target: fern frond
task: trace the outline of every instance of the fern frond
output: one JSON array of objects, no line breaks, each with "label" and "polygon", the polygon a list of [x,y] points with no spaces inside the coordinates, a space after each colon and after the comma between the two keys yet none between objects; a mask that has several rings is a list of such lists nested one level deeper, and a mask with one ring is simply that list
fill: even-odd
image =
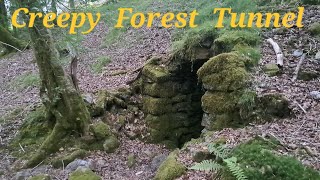
[{"label": "fern frond", "polygon": [[226,163],[226,164],[228,168],[231,172],[233,176],[235,176],[237,180],[246,180],[248,179],[245,175],[243,170],[242,169],[237,163],[237,159],[236,157],[232,157],[230,158],[222,160]]},{"label": "fern frond", "polygon": [[217,163],[212,160],[205,160],[199,163],[197,163],[193,166],[188,169],[190,169],[202,171],[216,171],[221,169],[222,167],[221,165]]},{"label": "fern frond", "polygon": [[229,154],[229,150],[227,149],[226,145],[218,145],[214,143],[210,143],[212,144],[208,144],[208,150],[209,152],[214,154],[218,157],[223,158],[221,159],[225,159],[227,158]]}]

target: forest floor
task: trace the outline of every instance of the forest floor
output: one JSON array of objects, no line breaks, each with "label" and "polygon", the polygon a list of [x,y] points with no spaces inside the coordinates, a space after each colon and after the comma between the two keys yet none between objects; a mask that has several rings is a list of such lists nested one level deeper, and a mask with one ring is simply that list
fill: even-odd
[{"label": "forest floor", "polygon": [[[305,11],[304,22],[306,28],[301,29],[295,28],[282,32],[274,30],[264,33],[279,43],[285,54],[285,63],[282,75],[270,77],[263,73],[262,69],[265,63],[275,62],[275,56],[272,48],[264,41],[261,47],[262,58],[252,77],[255,81],[255,88],[260,94],[277,92],[284,95],[290,102],[293,113],[292,117],[264,124],[253,124],[241,129],[225,129],[212,135],[212,138],[221,137],[227,138],[227,144],[235,145],[257,135],[267,135],[272,136],[279,140],[286,150],[278,153],[295,156],[305,164],[314,168],[320,170],[320,127],[319,123],[320,111],[320,103],[309,94],[313,91],[320,91],[320,77],[309,81],[298,80],[292,83],[293,72],[300,58],[294,56],[294,51],[301,49],[311,52],[317,51],[320,46],[320,40],[307,35],[307,28],[310,24],[320,19],[319,7],[310,7]],[[142,66],[149,57],[155,55],[167,55],[170,49],[172,30],[163,28],[129,30],[115,43],[107,47],[102,46],[104,37],[107,36],[106,25],[101,23],[92,33],[86,36],[82,44],[85,49],[81,50],[78,74],[80,89],[84,94],[89,93],[93,94],[102,89],[114,89],[127,86],[126,82],[134,78],[136,74],[129,73]],[[15,136],[26,115],[40,105],[40,101],[36,82],[37,70],[34,60],[32,50],[27,50],[0,58],[0,118],[0,179],[8,179],[12,178],[11,166],[15,159],[6,148],[10,142]],[[154,157],[166,156],[169,151],[159,145],[146,144],[137,140],[132,140],[121,134],[121,146],[115,153],[109,154],[101,152],[94,152],[85,159],[94,162],[98,162],[94,170],[105,179],[150,179],[154,176],[155,170],[152,166]],[[306,59],[301,70],[306,71],[320,71],[320,60],[315,60],[314,53],[307,53]],[[201,172],[190,171],[179,179],[206,179],[210,175]],[[101,57],[108,57],[111,61],[97,73],[92,71],[92,65],[97,63]],[[127,168],[127,158],[129,154],[135,154],[137,161],[133,168]],[[188,154],[184,153],[179,159],[189,167],[192,162]],[[57,179],[66,177],[65,173],[57,173]],[[293,45],[288,42],[294,40]]]}]

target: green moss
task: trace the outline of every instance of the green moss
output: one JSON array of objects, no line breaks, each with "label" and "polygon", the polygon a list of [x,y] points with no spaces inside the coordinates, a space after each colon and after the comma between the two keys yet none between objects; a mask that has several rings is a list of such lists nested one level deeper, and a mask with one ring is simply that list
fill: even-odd
[{"label": "green moss", "polygon": [[70,154],[64,155],[66,154],[61,155],[61,156],[54,159],[51,164],[53,165],[53,167],[57,168],[68,165],[68,164],[78,158],[82,158],[86,156],[87,151],[80,149],[75,151]]},{"label": "green moss", "polygon": [[230,93],[220,92],[210,93],[212,92],[207,91],[202,98],[202,107],[205,112],[210,113],[217,114],[234,111],[238,101],[241,94],[234,92]]},{"label": "green moss", "polygon": [[25,73],[27,74],[24,74],[15,78],[11,83],[10,85],[11,87],[20,91],[27,88],[28,87],[38,87],[40,84],[40,78],[38,74],[29,73]]},{"label": "green moss", "polygon": [[112,153],[116,151],[115,150],[120,146],[120,144],[118,140],[115,136],[111,136],[109,137],[104,141],[103,145],[104,151],[108,153]]},{"label": "green moss", "polygon": [[252,91],[245,91],[241,96],[238,101],[237,104],[239,108],[239,112],[242,119],[249,119],[252,115],[253,111],[256,109],[257,105],[257,96],[256,92]]},{"label": "green moss", "polygon": [[[320,177],[320,173],[308,167],[303,166],[300,162],[293,158],[292,157],[276,155],[272,150],[278,147],[273,143],[268,142],[259,138],[250,141],[235,148],[232,152],[232,156],[236,157],[241,167],[244,171],[246,176],[250,179],[273,180],[283,179],[294,180],[300,180],[319,179]],[[230,172],[225,172],[224,176],[228,177],[228,174],[230,177]],[[227,177],[223,179],[228,179]]]},{"label": "green moss", "polygon": [[203,79],[206,76],[213,74],[218,73],[222,70],[231,70],[237,68],[245,68],[245,60],[235,52],[231,52],[233,53],[226,53],[220,54],[212,58],[203,65],[197,72],[197,73],[199,79]]},{"label": "green moss", "polygon": [[317,71],[301,71],[300,73],[299,71],[298,78],[299,80],[310,81],[319,77],[320,76],[320,72],[319,74]]},{"label": "green moss", "polygon": [[142,70],[142,74],[146,77],[150,79],[154,82],[164,82],[168,81],[171,77],[171,73],[168,71],[167,67],[162,65],[162,58],[160,57],[153,57],[147,61]]},{"label": "green moss", "polygon": [[90,129],[93,134],[97,140],[103,140],[110,136],[111,135],[112,135],[111,131],[109,127],[106,123],[100,122],[98,122],[98,123],[90,125]]},{"label": "green moss", "polygon": [[258,64],[261,57],[260,49],[256,47],[251,47],[247,45],[238,44],[232,49],[237,52],[242,56],[248,57],[249,59],[246,65],[248,69],[252,67],[253,67]]},{"label": "green moss", "polygon": [[69,180],[101,180],[101,177],[100,177],[93,172],[89,169],[79,169],[77,170],[70,175]]},{"label": "green moss", "polygon": [[45,174],[41,174],[41,175],[34,176],[28,179],[29,180],[51,180],[51,177],[50,176]]},{"label": "green moss", "polygon": [[231,70],[222,70],[218,73],[213,74],[206,76],[202,78],[202,82],[205,89],[213,91],[233,91],[244,88],[247,86],[249,78],[249,74],[247,72],[244,68],[239,67]]},{"label": "green moss", "polygon": [[263,67],[265,68],[263,69],[266,74],[270,76],[275,76],[279,74],[280,74],[280,70],[278,66],[275,64],[267,64]]},{"label": "green moss", "polygon": [[184,165],[177,161],[177,156],[178,152],[177,150],[173,152],[167,157],[167,158],[161,165],[157,171],[155,176],[154,179],[155,180],[174,180],[174,179],[179,177],[185,173],[186,169],[186,168]]},{"label": "green moss", "polygon": [[130,169],[131,168],[136,164],[136,159],[134,155],[135,154],[129,154],[127,160],[127,165]]},{"label": "green moss", "polygon": [[182,108],[181,105],[187,105],[181,103],[188,102],[192,103],[191,102],[190,96],[182,95],[177,95],[177,96],[170,98],[156,98],[148,96],[145,96],[143,99],[143,109],[145,113],[156,115],[161,115],[167,113],[175,112]]},{"label": "green moss", "polygon": [[186,83],[181,83],[170,81],[162,83],[151,83],[153,84],[147,83],[143,84],[143,88],[142,93],[153,97],[168,98],[174,97],[176,95],[180,93],[186,93],[190,92],[190,88],[192,90],[190,83],[184,82]]},{"label": "green moss", "polygon": [[302,0],[302,3],[306,5],[320,5],[320,2],[317,0]]},{"label": "green moss", "polygon": [[258,33],[248,31],[242,30],[244,31],[232,30],[230,31],[221,31],[220,35],[214,42],[214,47],[213,47],[215,54],[218,54],[226,52],[230,52],[236,45],[240,44],[252,46],[257,46],[260,42],[260,38],[258,34]]},{"label": "green moss", "polygon": [[174,57],[175,60],[183,60],[194,61],[198,59],[204,59],[200,54],[201,58],[199,58],[199,48],[202,47],[201,50],[205,50],[205,54],[209,55],[207,49],[211,49],[210,48],[214,40],[217,36],[217,31],[212,26],[212,22],[205,22],[204,25],[197,28],[190,29],[186,34],[180,41],[176,41],[173,45],[172,53]]},{"label": "green moss", "polygon": [[96,63],[92,64],[91,67],[93,72],[99,74],[97,73],[101,73],[104,67],[108,64],[112,62],[112,60],[108,57],[102,56],[96,59]]}]

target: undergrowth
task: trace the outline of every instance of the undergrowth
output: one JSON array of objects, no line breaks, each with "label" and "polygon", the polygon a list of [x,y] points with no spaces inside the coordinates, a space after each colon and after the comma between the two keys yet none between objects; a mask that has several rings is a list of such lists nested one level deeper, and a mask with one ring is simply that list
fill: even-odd
[{"label": "undergrowth", "polygon": [[264,139],[257,137],[245,143],[243,143],[233,149],[229,149],[224,145],[212,143],[208,145],[208,151],[216,156],[216,159],[210,159],[194,165],[189,169],[204,171],[212,171],[219,172],[223,179],[230,180],[236,179],[263,180],[307,180],[320,179],[320,175],[319,172],[303,165],[303,164],[294,158],[289,156],[279,155],[276,150],[282,148],[277,141],[273,139]]}]

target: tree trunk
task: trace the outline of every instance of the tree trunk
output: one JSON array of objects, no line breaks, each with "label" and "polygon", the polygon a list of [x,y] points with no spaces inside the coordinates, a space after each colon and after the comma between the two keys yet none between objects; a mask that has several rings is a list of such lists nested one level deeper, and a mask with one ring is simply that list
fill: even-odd
[{"label": "tree trunk", "polygon": [[[17,39],[7,30],[2,26],[0,24],[0,39],[1,43],[5,46],[7,50],[12,51],[17,49],[21,50],[26,47],[26,44],[23,42]],[[3,44],[4,43],[6,44]]]},{"label": "tree trunk", "polygon": [[6,29],[8,29],[8,19],[7,12],[4,0],[0,0],[0,24]]},{"label": "tree trunk", "polygon": [[73,0],[69,0],[69,6],[73,12],[74,8],[75,10],[75,1]]},{"label": "tree trunk", "polygon": [[46,156],[57,151],[61,146],[61,139],[65,138],[72,134],[79,136],[88,134],[88,127],[90,120],[90,116],[88,111],[81,96],[72,85],[70,78],[65,73],[63,69],[59,64],[58,57],[59,59],[58,53],[53,43],[49,30],[43,27],[41,20],[36,20],[36,28],[30,28],[30,35],[32,42],[37,64],[38,65],[41,81],[40,94],[42,101],[48,112],[52,114],[55,120],[55,125],[51,133],[44,142],[37,153],[26,165],[28,167],[34,166],[46,158]]},{"label": "tree trunk", "polygon": [[56,0],[52,0],[51,3],[51,11],[56,14],[57,14],[57,11]]}]

